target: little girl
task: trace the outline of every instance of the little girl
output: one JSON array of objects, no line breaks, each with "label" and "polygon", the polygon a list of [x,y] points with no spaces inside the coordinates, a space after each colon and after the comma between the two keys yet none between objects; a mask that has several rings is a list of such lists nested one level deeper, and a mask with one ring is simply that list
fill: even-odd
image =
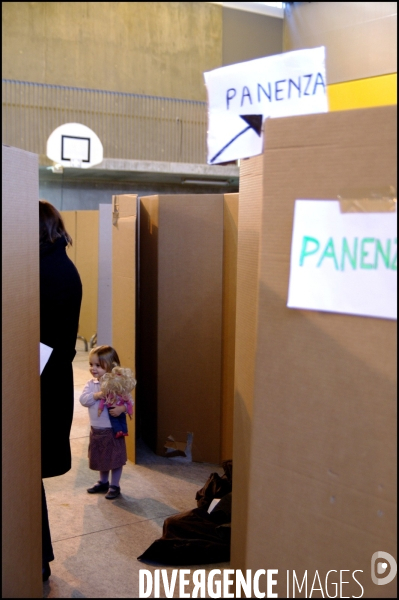
[{"label": "little girl", "polygon": [[[108,492],[104,498],[111,499],[117,498],[120,494],[120,488],[119,484],[123,467],[127,459],[126,446],[124,437],[115,438],[107,409],[98,414],[99,401],[103,394],[100,389],[100,379],[106,373],[110,373],[114,367],[121,365],[116,351],[111,346],[103,345],[91,350],[89,354],[90,373],[94,376],[86,385],[80,397],[80,403],[89,409],[89,415],[91,427],[88,453],[90,469],[100,471],[100,480],[92,487],[87,489],[87,493],[97,493]],[[125,403],[120,406],[115,406],[109,410],[110,415],[117,417],[128,409]],[[109,484],[109,473],[111,469],[111,481]],[[133,401],[130,395],[129,401]]]}]

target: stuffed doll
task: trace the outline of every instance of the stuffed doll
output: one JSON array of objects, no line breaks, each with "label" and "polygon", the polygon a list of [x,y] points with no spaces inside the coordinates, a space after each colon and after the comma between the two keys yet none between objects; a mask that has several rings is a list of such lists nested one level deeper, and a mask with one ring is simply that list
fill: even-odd
[{"label": "stuffed doll", "polygon": [[133,409],[133,402],[131,394],[136,385],[136,381],[130,368],[114,367],[110,373],[106,373],[101,377],[100,384],[100,388],[104,395],[100,400],[98,411],[98,416],[100,416],[105,406],[110,409],[116,406],[120,406],[125,405],[126,411],[121,414],[117,417],[109,415],[112,427],[116,438],[128,435],[126,420],[126,412],[129,414],[131,420]]}]

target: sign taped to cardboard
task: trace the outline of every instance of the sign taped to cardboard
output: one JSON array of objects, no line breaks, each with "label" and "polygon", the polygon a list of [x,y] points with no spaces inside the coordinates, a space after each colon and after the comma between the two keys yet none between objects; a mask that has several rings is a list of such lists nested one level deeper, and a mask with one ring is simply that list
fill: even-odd
[{"label": "sign taped to cardboard", "polygon": [[293,51],[223,67],[204,73],[208,96],[208,164],[214,164],[231,161],[261,154],[263,150],[263,123],[266,118],[270,118],[328,112],[328,104],[326,90],[325,47]]},{"label": "sign taped to cardboard", "polygon": [[397,214],[392,212],[378,213],[341,213],[339,201],[327,200],[296,200],[295,205],[291,252],[290,274],[287,307],[293,308],[317,310],[391,319],[397,319]]}]

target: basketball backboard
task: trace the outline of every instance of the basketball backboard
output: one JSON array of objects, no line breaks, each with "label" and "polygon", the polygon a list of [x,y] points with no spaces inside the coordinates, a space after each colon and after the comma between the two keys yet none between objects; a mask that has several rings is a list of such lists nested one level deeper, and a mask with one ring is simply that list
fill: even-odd
[{"label": "basketball backboard", "polygon": [[56,163],[64,167],[83,168],[88,168],[94,165],[101,163],[103,159],[103,146],[98,136],[88,127],[82,124],[76,123],[66,123],[56,128],[49,137],[47,143],[47,156]]}]

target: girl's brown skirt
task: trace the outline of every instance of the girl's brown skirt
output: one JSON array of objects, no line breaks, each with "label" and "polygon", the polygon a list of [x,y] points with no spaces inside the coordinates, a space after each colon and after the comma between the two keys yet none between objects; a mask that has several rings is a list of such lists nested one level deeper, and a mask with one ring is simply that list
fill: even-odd
[{"label": "girl's brown skirt", "polygon": [[91,427],[88,452],[89,462],[90,469],[98,471],[106,471],[119,468],[126,464],[127,459],[126,446],[124,437],[116,438],[112,428],[95,428]]}]

